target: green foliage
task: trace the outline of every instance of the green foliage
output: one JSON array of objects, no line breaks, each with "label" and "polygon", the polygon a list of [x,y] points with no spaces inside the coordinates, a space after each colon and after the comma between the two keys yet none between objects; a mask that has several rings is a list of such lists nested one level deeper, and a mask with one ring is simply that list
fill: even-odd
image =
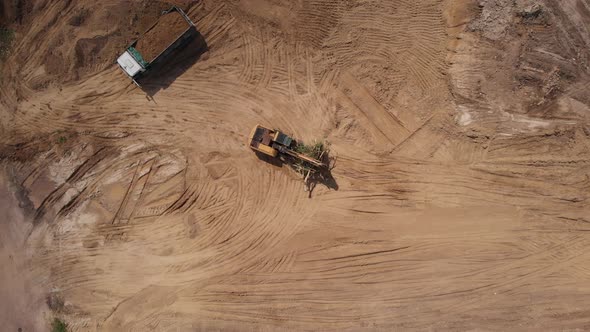
[{"label": "green foliage", "polygon": [[59,144],[62,144],[66,142],[67,140],[68,139],[64,136],[59,136],[57,140],[58,145]]},{"label": "green foliage", "polygon": [[14,30],[10,29],[9,28],[0,26],[0,58],[4,57],[9,53],[11,44],[12,44],[15,35]]},{"label": "green foliage", "polygon": [[67,324],[58,318],[54,318],[52,325],[51,332],[67,332]]},{"label": "green foliage", "polygon": [[[328,151],[328,144],[322,141],[317,141],[309,145],[307,145],[302,142],[296,142],[293,148],[295,152],[302,154],[314,159],[321,161],[325,159],[325,155]],[[319,170],[317,168],[303,160],[296,159],[291,163],[291,167],[301,174],[307,176],[308,174],[317,172]]]},{"label": "green foliage", "polygon": [[316,142],[310,145],[307,145],[301,142],[298,142],[295,147],[295,151],[302,154],[315,159],[319,159],[324,151],[326,150],[326,144],[323,143],[325,142],[319,141],[321,142]]}]

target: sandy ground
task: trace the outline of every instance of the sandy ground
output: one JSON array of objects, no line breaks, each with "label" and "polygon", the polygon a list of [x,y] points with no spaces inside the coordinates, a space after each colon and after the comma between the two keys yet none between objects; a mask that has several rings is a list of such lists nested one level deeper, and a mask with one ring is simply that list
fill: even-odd
[{"label": "sandy ground", "polygon": [[46,317],[50,317],[45,297],[45,282],[43,273],[35,273],[36,268],[29,263],[33,254],[26,246],[26,238],[33,226],[31,222],[27,222],[31,208],[18,202],[23,199],[23,193],[19,193],[17,188],[10,183],[3,173],[0,177],[0,223],[0,263],[2,267],[0,274],[0,316],[4,331],[16,331],[20,329],[27,331],[41,331],[45,329]]},{"label": "sandy ground", "polygon": [[[18,32],[13,54],[5,61],[0,92],[1,156],[6,172],[1,203],[8,211],[1,229],[15,229],[14,236],[2,236],[3,286],[14,284],[1,306],[18,300],[17,315],[6,317],[11,328],[60,316],[74,331],[297,330],[590,330],[590,97],[590,2],[586,0],[542,1],[507,0],[331,1],[179,1],[206,41],[209,50],[198,57],[179,54],[172,69],[137,89],[112,62],[94,59],[93,66],[64,65],[61,73],[54,75],[44,54],[60,39],[60,58],[77,60],[74,46],[85,38],[106,40],[89,54],[103,54],[105,47],[125,46],[135,35],[125,33],[130,19],[149,27],[153,10],[142,1],[26,1],[33,10],[13,23]],[[302,140],[327,139],[331,144],[333,181],[318,184],[309,196],[300,177],[288,168],[261,161],[246,147],[246,136],[257,123],[279,128]],[[98,29],[102,17],[110,17],[109,33]],[[86,18],[73,28],[68,22],[82,11]],[[108,16],[118,6],[131,15]],[[74,37],[61,40],[66,28]]]}]

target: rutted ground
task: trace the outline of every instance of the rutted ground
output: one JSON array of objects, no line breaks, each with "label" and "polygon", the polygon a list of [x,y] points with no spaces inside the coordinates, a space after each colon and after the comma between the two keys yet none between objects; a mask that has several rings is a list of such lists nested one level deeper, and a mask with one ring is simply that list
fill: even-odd
[{"label": "rutted ground", "polygon": [[[130,83],[117,67],[99,62],[72,79],[71,72],[51,77],[42,56],[23,62],[15,53],[6,62],[12,83],[5,82],[1,91],[4,146],[1,152],[12,181],[27,194],[20,198],[31,207],[24,243],[28,253],[22,260],[32,276],[41,283],[53,310],[77,330],[181,329],[387,329],[551,328],[588,328],[588,228],[590,176],[590,132],[585,87],[588,82],[588,32],[579,27],[590,18],[588,1],[547,2],[539,8],[524,2],[484,1],[479,5],[466,1],[257,1],[204,1],[184,7],[210,47],[196,62],[183,61],[160,83],[147,84],[151,97]],[[327,138],[336,157],[333,183],[317,186],[309,199],[298,176],[287,169],[260,161],[245,146],[245,136],[256,123],[272,125],[305,140]],[[90,23],[107,4],[39,2],[40,14],[22,24],[15,49],[21,51],[34,45],[45,50],[65,23],[85,8]],[[150,21],[151,9],[144,9],[137,22]],[[108,5],[136,7],[112,1]]]}]

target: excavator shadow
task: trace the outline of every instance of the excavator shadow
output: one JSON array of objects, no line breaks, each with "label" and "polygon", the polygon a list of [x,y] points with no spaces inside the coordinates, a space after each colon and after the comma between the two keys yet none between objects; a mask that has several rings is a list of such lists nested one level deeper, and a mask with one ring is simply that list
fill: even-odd
[{"label": "excavator shadow", "polygon": [[[329,152],[325,152],[322,161],[329,167],[321,168],[309,173],[305,179],[304,177],[305,188],[308,193],[308,197],[311,198],[313,192],[317,185],[322,185],[328,188],[328,189],[338,191],[339,187],[335,179],[332,174],[332,171],[336,164],[337,158],[329,156]],[[297,160],[282,160],[278,158],[272,157],[262,153],[254,151],[258,159],[278,168],[282,168],[285,164],[296,172],[300,173],[296,164]],[[305,177],[305,174],[301,175]]]},{"label": "excavator shadow", "polygon": [[328,188],[328,189],[338,191],[339,187],[335,179],[332,174],[332,170],[335,168],[337,159],[336,157],[332,157],[329,155],[329,151],[326,151],[322,158],[322,162],[329,166],[327,167],[318,169],[316,172],[310,173],[308,177],[305,179],[306,189],[307,189],[309,198],[311,198],[313,191],[319,183],[320,184]]},{"label": "excavator shadow", "polygon": [[284,163],[281,159],[269,156],[260,152],[256,151],[254,151],[256,156],[262,161],[263,161],[276,167],[280,168],[282,167]]}]

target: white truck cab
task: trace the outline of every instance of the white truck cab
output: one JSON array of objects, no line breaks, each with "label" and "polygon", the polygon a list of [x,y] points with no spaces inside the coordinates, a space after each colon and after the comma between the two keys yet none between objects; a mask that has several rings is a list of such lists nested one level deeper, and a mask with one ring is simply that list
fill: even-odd
[{"label": "white truck cab", "polygon": [[130,51],[126,51],[122,54],[121,54],[117,60],[118,65],[124,70],[129,77],[133,78],[139,73],[145,71],[145,70],[135,59],[129,52]]}]

